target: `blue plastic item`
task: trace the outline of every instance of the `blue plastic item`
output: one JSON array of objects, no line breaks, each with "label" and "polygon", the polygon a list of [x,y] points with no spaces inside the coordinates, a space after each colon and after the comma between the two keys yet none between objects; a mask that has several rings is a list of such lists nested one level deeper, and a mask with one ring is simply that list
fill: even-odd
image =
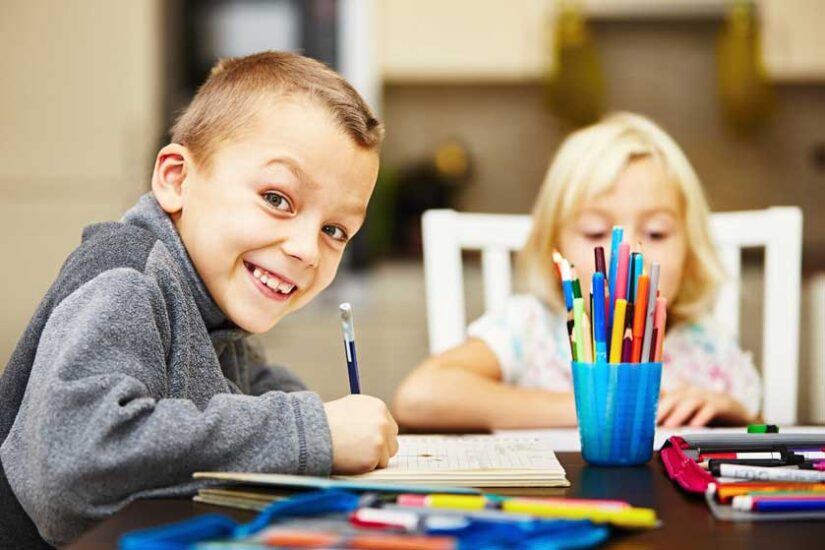
[{"label": "blue plastic item", "polygon": [[590,464],[605,466],[625,466],[643,464],[649,461],[652,455],[656,416],[660,388],[662,363],[622,363],[618,364],[573,362],[572,367],[575,400],[583,458]]},{"label": "blue plastic item", "polygon": [[597,525],[587,520],[532,520],[516,522],[510,521],[506,522],[476,518],[467,518],[465,525],[441,529],[428,527],[425,532],[430,535],[452,536],[458,538],[458,550],[508,550],[514,548],[533,550],[587,548],[599,544],[608,538],[611,529],[605,525]]},{"label": "blue plastic item", "polygon": [[335,490],[325,490],[294,496],[286,500],[274,502],[265,508],[249,523],[239,524],[229,517],[217,514],[209,514],[198,516],[188,520],[159,527],[126,533],[119,539],[119,550],[185,550],[191,548],[198,543],[220,539],[240,540],[248,537],[265,528],[274,521],[286,518],[303,517],[353,511],[358,507],[363,497],[353,493]]},{"label": "blue plastic item", "polygon": [[237,522],[226,516],[215,514],[206,514],[187,520],[154,528],[146,529],[127,533],[120,537],[118,546],[120,550],[183,550],[200,541],[228,538],[237,526]]}]

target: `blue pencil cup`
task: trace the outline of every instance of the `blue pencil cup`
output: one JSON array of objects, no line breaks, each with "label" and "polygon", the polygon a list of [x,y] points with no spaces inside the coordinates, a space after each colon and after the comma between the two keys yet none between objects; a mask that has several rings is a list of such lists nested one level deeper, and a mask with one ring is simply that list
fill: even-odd
[{"label": "blue pencil cup", "polygon": [[643,464],[649,461],[652,455],[662,367],[662,363],[623,363],[617,364],[572,362],[572,369],[576,409],[583,457],[590,464],[604,466],[626,466]]}]

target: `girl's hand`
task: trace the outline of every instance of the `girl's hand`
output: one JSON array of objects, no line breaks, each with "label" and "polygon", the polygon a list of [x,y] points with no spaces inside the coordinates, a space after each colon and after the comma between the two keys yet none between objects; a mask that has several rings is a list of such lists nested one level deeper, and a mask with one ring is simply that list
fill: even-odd
[{"label": "girl's hand", "polygon": [[657,424],[670,428],[686,425],[693,427],[705,426],[714,419],[719,423],[744,425],[749,423],[752,418],[740,403],[731,397],[725,394],[702,389],[695,386],[686,386],[677,390],[663,394],[659,401],[657,417]]}]

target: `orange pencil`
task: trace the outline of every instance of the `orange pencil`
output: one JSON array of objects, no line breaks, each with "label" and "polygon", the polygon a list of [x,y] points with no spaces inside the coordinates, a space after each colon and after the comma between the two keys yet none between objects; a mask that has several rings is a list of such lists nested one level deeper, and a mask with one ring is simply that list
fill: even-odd
[{"label": "orange pencil", "polygon": [[641,355],[643,340],[649,288],[649,276],[646,274],[639,276],[637,296],[637,300],[634,306],[634,320],[632,332],[633,338],[633,342],[631,362],[636,363],[641,362]]}]

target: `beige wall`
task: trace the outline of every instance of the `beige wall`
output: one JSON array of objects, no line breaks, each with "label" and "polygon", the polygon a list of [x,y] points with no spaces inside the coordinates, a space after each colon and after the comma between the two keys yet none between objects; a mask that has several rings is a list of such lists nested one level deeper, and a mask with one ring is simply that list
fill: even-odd
[{"label": "beige wall", "polygon": [[[761,208],[773,205],[800,205],[804,212],[805,249],[804,262],[808,268],[825,268],[825,165],[817,169],[814,160],[816,146],[825,153],[825,83],[776,85],[776,109],[770,122],[760,133],[746,138],[735,137],[723,124],[716,95],[715,39],[720,23],[707,21],[686,22],[662,21],[598,23],[594,27],[607,83],[607,110],[629,110],[648,115],[661,124],[681,144],[703,180],[712,207],[717,210]],[[544,105],[541,84],[503,85],[459,85],[413,84],[388,86],[385,91],[384,113],[388,130],[384,154],[386,162],[399,165],[427,154],[445,137],[458,136],[466,142],[475,159],[476,177],[460,203],[466,210],[498,212],[528,212],[552,154],[567,131]]]},{"label": "beige wall", "polygon": [[0,272],[0,287],[4,288],[0,337],[0,364],[2,368],[39,300],[50,285],[67,254],[79,243],[81,228],[92,222],[114,219],[146,189],[160,123],[160,37],[157,31],[160,1],[92,0],[65,2],[58,0],[6,0],[0,4],[0,73],[5,81],[0,88],[0,253],[4,268]]}]

